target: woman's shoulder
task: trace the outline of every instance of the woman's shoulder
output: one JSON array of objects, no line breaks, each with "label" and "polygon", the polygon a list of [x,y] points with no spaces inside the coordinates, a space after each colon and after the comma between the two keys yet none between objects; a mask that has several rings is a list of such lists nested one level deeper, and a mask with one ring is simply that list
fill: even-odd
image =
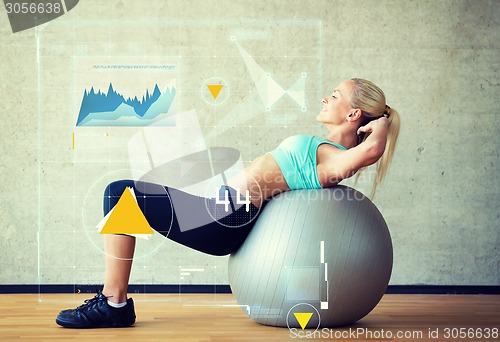
[{"label": "woman's shoulder", "polygon": [[286,143],[291,144],[300,144],[308,142],[312,140],[313,139],[317,138],[316,136],[299,134],[297,135],[293,135],[288,137],[283,140],[282,144]]}]

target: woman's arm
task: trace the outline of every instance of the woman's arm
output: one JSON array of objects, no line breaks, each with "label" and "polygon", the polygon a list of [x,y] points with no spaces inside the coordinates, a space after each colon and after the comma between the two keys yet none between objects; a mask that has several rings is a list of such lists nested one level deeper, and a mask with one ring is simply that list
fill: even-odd
[{"label": "woman's arm", "polygon": [[373,164],[377,162],[384,153],[387,139],[388,125],[388,119],[384,117],[370,122],[368,124],[359,128],[357,134],[366,133],[370,134],[363,142],[356,146],[345,151],[340,151],[332,156],[328,161],[327,169],[330,175],[331,183],[338,183],[343,179],[353,176],[359,169]]},{"label": "woman's arm", "polygon": [[367,160],[367,165],[362,166],[366,166],[370,165],[374,163],[381,157],[385,150],[386,140],[387,142],[388,125],[389,121],[386,117],[382,117],[378,119],[371,121],[367,125],[363,126],[358,129],[358,135],[362,133],[370,133],[366,140],[356,147],[361,147],[365,150],[366,156],[370,158],[376,160]]}]

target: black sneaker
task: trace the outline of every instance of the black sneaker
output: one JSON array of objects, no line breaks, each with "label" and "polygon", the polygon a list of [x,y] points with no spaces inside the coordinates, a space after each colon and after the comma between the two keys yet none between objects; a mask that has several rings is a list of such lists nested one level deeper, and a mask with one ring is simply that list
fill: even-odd
[{"label": "black sneaker", "polygon": [[127,327],[134,324],[136,316],[135,317],[134,304],[132,298],[127,299],[127,304],[121,308],[114,308],[107,303],[107,298],[99,290],[97,294],[94,298],[85,300],[84,304],[74,309],[64,310],[59,313],[56,319],[56,323],[67,328],[95,328],[118,327]]}]

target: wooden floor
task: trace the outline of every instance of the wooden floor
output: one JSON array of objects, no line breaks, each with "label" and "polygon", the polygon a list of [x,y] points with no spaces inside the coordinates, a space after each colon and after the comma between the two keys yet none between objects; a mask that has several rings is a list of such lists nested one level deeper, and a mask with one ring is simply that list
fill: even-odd
[{"label": "wooden floor", "polygon": [[[289,341],[299,339],[286,328],[279,328],[260,325],[252,321],[237,307],[231,295],[209,295],[137,294],[133,296],[136,306],[137,323],[132,327],[119,329],[67,329],[57,326],[54,320],[59,310],[77,306],[93,294],[21,295],[0,295],[0,341],[69,341],[73,340],[96,341],[228,341]],[[486,295],[386,295],[372,313],[353,326],[317,332],[316,340],[339,340],[404,341],[499,341],[498,330],[500,326],[500,296]],[[467,333],[466,337],[460,339],[460,333]],[[406,334],[406,338],[399,338],[399,334]],[[490,338],[485,337],[489,328]],[[446,338],[446,333],[450,333],[450,338]],[[349,337],[350,333],[358,333]]]}]

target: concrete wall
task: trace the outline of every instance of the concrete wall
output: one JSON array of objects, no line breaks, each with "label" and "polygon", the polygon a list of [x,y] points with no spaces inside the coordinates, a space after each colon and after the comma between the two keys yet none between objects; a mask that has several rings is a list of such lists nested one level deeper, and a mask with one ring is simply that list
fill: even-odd
[{"label": "concrete wall", "polygon": [[[85,71],[79,70],[82,56],[124,56],[168,56],[178,67],[179,111],[196,109],[200,129],[208,146],[231,146],[240,150],[244,164],[276,146],[284,137],[297,133],[324,135],[326,131],[313,120],[320,107],[320,99],[346,78],[359,77],[370,79],[384,89],[389,105],[399,110],[402,117],[400,140],[387,181],[380,188],[374,201],[388,222],[394,242],[394,267],[391,284],[500,285],[499,140],[498,110],[500,75],[500,1],[387,1],[303,1],[111,1],[85,0],[62,17],[36,28],[12,34],[6,14],[0,16],[0,91],[1,104],[0,147],[0,284],[102,283],[103,266],[100,236],[89,228],[101,217],[101,189],[112,179],[130,177],[127,142],[137,130],[75,127]],[[202,284],[227,283],[227,259],[207,256],[156,237],[150,242],[139,242],[131,283],[183,283]],[[304,111],[287,95],[267,111],[230,36],[245,37],[242,45],[270,75],[286,88],[306,70],[306,107]],[[232,85],[227,102],[214,107],[202,99],[200,88],[209,77],[221,76]],[[367,179],[356,186],[369,193]],[[198,269],[182,275],[184,268]],[[75,133],[75,149],[70,140]]]}]

